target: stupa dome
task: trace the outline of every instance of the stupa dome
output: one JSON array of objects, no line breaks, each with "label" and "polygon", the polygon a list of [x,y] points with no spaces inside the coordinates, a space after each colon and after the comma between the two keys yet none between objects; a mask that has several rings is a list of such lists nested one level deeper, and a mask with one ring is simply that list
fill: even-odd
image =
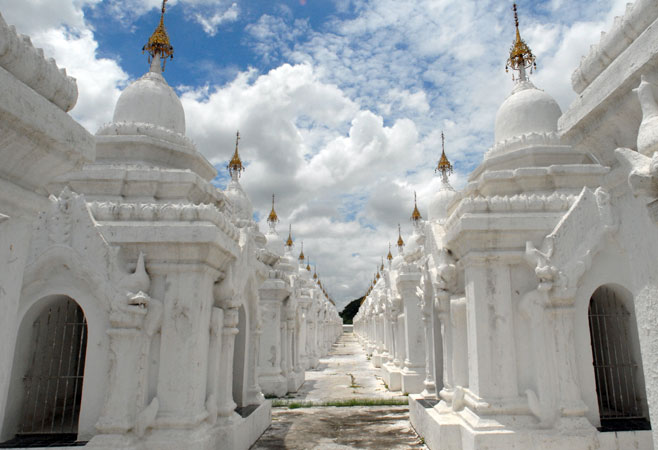
[{"label": "stupa dome", "polygon": [[127,87],[120,96],[116,105],[113,118],[114,123],[123,122],[152,124],[180,134],[185,134],[185,115],[181,101],[159,71],[159,63],[154,60],[150,71]]},{"label": "stupa dome", "polygon": [[252,220],[253,214],[253,207],[251,202],[246,194],[237,180],[232,180],[227,187],[225,193],[231,204],[233,212],[236,218],[244,220]]},{"label": "stupa dome", "polygon": [[283,256],[284,244],[283,240],[279,234],[274,230],[270,229],[265,235],[266,239],[267,239],[266,248],[273,253],[279,256]]},{"label": "stupa dome", "polygon": [[529,81],[523,81],[518,83],[510,95],[500,107],[497,113],[495,123],[495,142],[499,143],[509,139],[532,133],[548,133],[557,131],[557,122],[562,113],[558,104],[550,95],[537,88]]},{"label": "stupa dome", "polygon": [[441,181],[441,186],[430,201],[428,215],[429,222],[442,222],[446,220],[448,215],[448,208],[457,194],[450,184],[445,181]]}]

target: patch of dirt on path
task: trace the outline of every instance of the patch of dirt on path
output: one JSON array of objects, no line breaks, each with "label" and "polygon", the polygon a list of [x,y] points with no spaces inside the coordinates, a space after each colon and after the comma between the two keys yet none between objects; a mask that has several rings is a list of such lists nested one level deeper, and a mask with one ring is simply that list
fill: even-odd
[{"label": "patch of dirt on path", "polygon": [[319,407],[295,409],[277,408],[273,409],[273,421],[271,426],[252,447],[252,450],[267,449],[363,449],[391,449],[426,448],[410,426],[408,419],[408,407]]}]

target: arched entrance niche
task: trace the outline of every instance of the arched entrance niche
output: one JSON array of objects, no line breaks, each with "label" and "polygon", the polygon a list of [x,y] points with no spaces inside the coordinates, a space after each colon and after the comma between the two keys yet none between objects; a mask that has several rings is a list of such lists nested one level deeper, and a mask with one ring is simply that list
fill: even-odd
[{"label": "arched entrance niche", "polygon": [[70,442],[77,439],[81,406],[88,336],[87,323],[83,310],[74,299],[65,295],[51,295],[37,302],[24,315],[18,330],[8,402],[8,411],[4,435],[15,435],[19,444],[47,436],[52,441]]},{"label": "arched entrance niche", "polygon": [[651,430],[650,424],[641,354],[632,294],[621,286],[615,285],[603,285],[596,289],[590,299],[588,307],[588,318],[593,367],[601,431]]},{"label": "arched entrance niche", "polygon": [[246,374],[247,348],[247,319],[244,305],[239,308],[238,334],[235,337],[233,360],[233,385],[232,390],[234,402],[236,403],[238,408],[246,406],[245,401]]}]

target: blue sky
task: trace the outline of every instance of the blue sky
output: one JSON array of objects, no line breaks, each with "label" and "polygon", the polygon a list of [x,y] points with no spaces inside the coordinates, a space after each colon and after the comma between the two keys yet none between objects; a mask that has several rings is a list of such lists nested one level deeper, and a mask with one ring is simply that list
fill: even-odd
[{"label": "blue sky", "polygon": [[[412,232],[409,220],[416,190],[422,215],[440,182],[432,171],[440,154],[440,132],[445,130],[447,154],[457,169],[450,182],[459,189],[492,142],[495,112],[512,88],[511,76],[503,70],[514,35],[511,2],[496,0],[292,0],[277,1],[169,0],[165,23],[175,50],[174,60],[168,62],[164,76],[177,91],[186,110],[187,134],[220,172],[218,184],[225,182],[224,167],[232,152],[236,129],[241,130],[241,153],[248,166],[241,182],[253,201],[257,216],[266,218],[272,193],[276,193],[282,235],[291,223],[297,242],[304,240],[304,252],[317,264],[325,285],[340,307],[364,292],[381,257],[388,251],[388,242],[397,239],[397,222],[402,224],[403,237]],[[161,0],[0,0],[0,13],[78,80],[79,100],[71,114],[93,133],[112,118],[113,107],[122,89],[147,71],[147,57],[140,52],[159,20]],[[518,1],[522,35],[537,56],[538,70],[531,80],[554,97],[565,111],[574,97],[570,84],[570,73],[625,6],[625,0]]]}]

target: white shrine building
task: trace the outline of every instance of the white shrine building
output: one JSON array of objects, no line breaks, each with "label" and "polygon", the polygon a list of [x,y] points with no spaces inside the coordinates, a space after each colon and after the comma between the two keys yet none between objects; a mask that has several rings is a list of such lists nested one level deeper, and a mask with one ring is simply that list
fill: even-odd
[{"label": "white shrine building", "polygon": [[[18,447],[46,435],[62,444],[88,440],[87,447],[106,449],[247,449],[270,424],[271,408],[261,389],[271,351],[277,356],[268,368],[277,367],[285,383],[278,395],[297,390],[304,379],[304,371],[326,353],[341,332],[341,321],[326,292],[290,254],[293,239],[289,238],[288,252],[260,232],[253,219],[252,206],[238,180],[244,169],[236,146],[228,168],[232,178],[225,192],[211,184],[217,172],[185,135],[185,115],[182,104],[162,74],[167,59],[174,53],[164,26],[164,1],[160,23],[144,48],[149,53],[150,70],[124,90],[116,105],[112,121],[92,136],[67,114],[77,101],[76,82],[0,18],[0,302],[0,442]],[[277,339],[271,339],[269,317],[272,302],[278,308]]]},{"label": "white shrine building", "polygon": [[400,235],[398,253],[375,279],[354,321],[355,330],[391,389],[409,391],[411,424],[431,449],[653,449],[658,434],[651,430],[651,419],[658,415],[658,270],[655,263],[658,245],[658,5],[655,0],[636,0],[583,59],[571,78],[578,97],[564,114],[550,95],[534,86],[529,76],[536,59],[520,35],[515,5],[516,33],[507,66],[515,73],[515,86],[496,114],[494,142],[461,191],[456,191],[447,183],[452,166],[443,152],[436,170],[442,174],[443,184],[430,201],[426,221],[414,207],[414,232],[405,245]]}]

